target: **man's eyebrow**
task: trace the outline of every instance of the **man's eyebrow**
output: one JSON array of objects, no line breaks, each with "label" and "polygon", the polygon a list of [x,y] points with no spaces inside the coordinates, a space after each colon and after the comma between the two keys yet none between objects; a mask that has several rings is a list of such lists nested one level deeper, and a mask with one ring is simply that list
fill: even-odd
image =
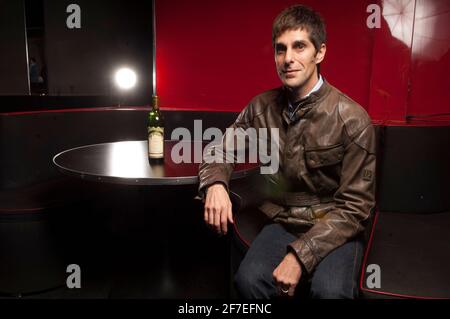
[{"label": "man's eyebrow", "polygon": [[277,49],[286,49],[287,47],[285,44],[281,43],[276,43],[275,46]]},{"label": "man's eyebrow", "polygon": [[302,45],[306,46],[307,44],[307,42],[303,40],[296,40],[295,42],[294,40],[293,46],[297,46]]}]

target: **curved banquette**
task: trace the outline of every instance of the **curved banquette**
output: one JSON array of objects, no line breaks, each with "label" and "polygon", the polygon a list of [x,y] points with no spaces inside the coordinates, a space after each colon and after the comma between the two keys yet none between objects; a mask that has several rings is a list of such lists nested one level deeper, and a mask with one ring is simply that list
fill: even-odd
[{"label": "curved banquette", "polygon": [[[136,244],[147,231],[158,231],[148,214],[136,212],[148,210],[149,195],[147,190],[124,188],[65,177],[52,165],[52,156],[64,150],[83,145],[115,141],[146,139],[146,116],[148,108],[85,108],[75,109],[6,113],[0,114],[0,294],[6,296],[39,295],[66,286],[66,265],[76,262],[88,267],[87,275],[94,279],[100,273],[104,273],[110,257],[118,248],[113,243],[119,243],[131,236],[137,237]],[[450,266],[450,152],[450,127],[446,123],[429,125],[377,125],[378,146],[377,155],[377,207],[372,216],[373,226],[367,229],[367,246],[361,270],[360,290],[362,298],[450,298],[450,277],[447,271]],[[185,187],[167,195],[169,201],[174,195],[180,198],[180,212],[192,211],[192,214],[180,214],[179,226],[173,226],[187,239],[197,237],[188,246],[192,251],[196,246],[198,251],[205,250],[204,242],[214,245],[214,251],[227,251],[230,238],[231,254],[218,253],[211,257],[197,253],[198,264],[205,264],[207,268],[193,271],[202,274],[192,278],[192,285],[180,292],[180,297],[225,297],[236,294],[231,286],[229,271],[233,274],[259,230],[267,223],[262,214],[250,208],[252,187],[258,183],[256,175],[247,180],[231,185],[231,196],[234,203],[235,222],[234,230],[229,238],[219,240],[192,220],[202,221],[202,206],[195,200],[196,187]],[[224,129],[235,120],[238,113],[164,110],[167,139],[175,127],[187,127],[195,140],[203,138],[194,135],[194,120],[202,120],[202,129],[213,127]],[[378,265],[381,273],[381,286],[371,284],[372,265]],[[96,297],[111,297],[111,289],[104,286]],[[121,267],[133,267],[131,259],[116,267],[112,267],[112,272]],[[135,247],[138,255],[147,249],[143,244]],[[112,297],[130,297],[124,290]],[[92,264],[103,271],[95,273]],[[126,242],[122,247],[125,252],[128,248]]]}]

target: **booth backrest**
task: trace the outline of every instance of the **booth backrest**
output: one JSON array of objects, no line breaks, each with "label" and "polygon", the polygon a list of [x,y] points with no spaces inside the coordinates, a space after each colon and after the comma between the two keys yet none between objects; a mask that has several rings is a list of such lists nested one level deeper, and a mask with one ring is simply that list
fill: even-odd
[{"label": "booth backrest", "polygon": [[[8,190],[24,187],[51,180],[62,176],[52,164],[52,159],[55,154],[70,148],[90,144],[129,140],[146,140],[146,116],[149,110],[145,108],[104,108],[102,109],[86,109],[40,112],[0,114],[0,190]],[[377,202],[380,211],[414,212],[437,212],[450,210],[450,165],[450,126],[427,127],[395,126],[375,126],[379,137],[378,154]],[[188,128],[192,139],[203,138],[195,133],[194,120],[201,120],[202,132],[211,126],[223,130],[233,122],[239,113],[233,112],[182,111],[163,111],[166,121],[166,139],[170,139],[173,129],[180,127]]]},{"label": "booth backrest", "polygon": [[450,211],[450,126],[424,127],[398,126],[388,126],[383,129],[381,144],[381,150],[379,159],[378,198],[378,207],[380,211],[414,213],[430,213]]}]

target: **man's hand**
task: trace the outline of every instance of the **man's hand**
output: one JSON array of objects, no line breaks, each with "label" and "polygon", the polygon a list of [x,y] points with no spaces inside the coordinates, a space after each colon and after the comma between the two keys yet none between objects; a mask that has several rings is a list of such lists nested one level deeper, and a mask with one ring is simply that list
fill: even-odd
[{"label": "man's hand", "polygon": [[289,252],[278,266],[273,273],[273,277],[281,295],[294,296],[295,289],[297,285],[300,280],[302,273],[302,269],[301,265],[299,261],[293,252]]},{"label": "man's hand", "polygon": [[228,229],[228,221],[233,224],[232,209],[232,205],[228,193],[223,184],[219,183],[212,185],[208,187],[206,199],[205,204],[204,215],[204,219],[207,224],[211,226],[216,230],[218,234],[226,234]]}]

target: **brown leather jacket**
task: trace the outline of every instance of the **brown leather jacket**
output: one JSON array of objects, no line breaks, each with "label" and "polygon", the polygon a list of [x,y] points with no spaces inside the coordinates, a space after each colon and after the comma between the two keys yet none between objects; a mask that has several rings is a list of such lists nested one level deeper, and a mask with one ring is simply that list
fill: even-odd
[{"label": "brown leather jacket", "polygon": [[[286,248],[294,250],[309,274],[325,256],[361,232],[375,204],[375,133],[370,118],[364,109],[325,80],[320,89],[301,101],[291,119],[288,114],[286,99],[283,88],[274,89],[256,96],[240,114],[232,127],[245,129],[249,127],[262,128],[279,128],[280,166],[277,173],[265,176],[270,186],[265,194],[265,201],[258,207],[276,222],[284,223],[288,229],[300,237]],[[205,192],[207,186],[220,181],[228,187],[234,164],[202,162],[199,171],[200,184],[199,189],[200,193]]]}]

